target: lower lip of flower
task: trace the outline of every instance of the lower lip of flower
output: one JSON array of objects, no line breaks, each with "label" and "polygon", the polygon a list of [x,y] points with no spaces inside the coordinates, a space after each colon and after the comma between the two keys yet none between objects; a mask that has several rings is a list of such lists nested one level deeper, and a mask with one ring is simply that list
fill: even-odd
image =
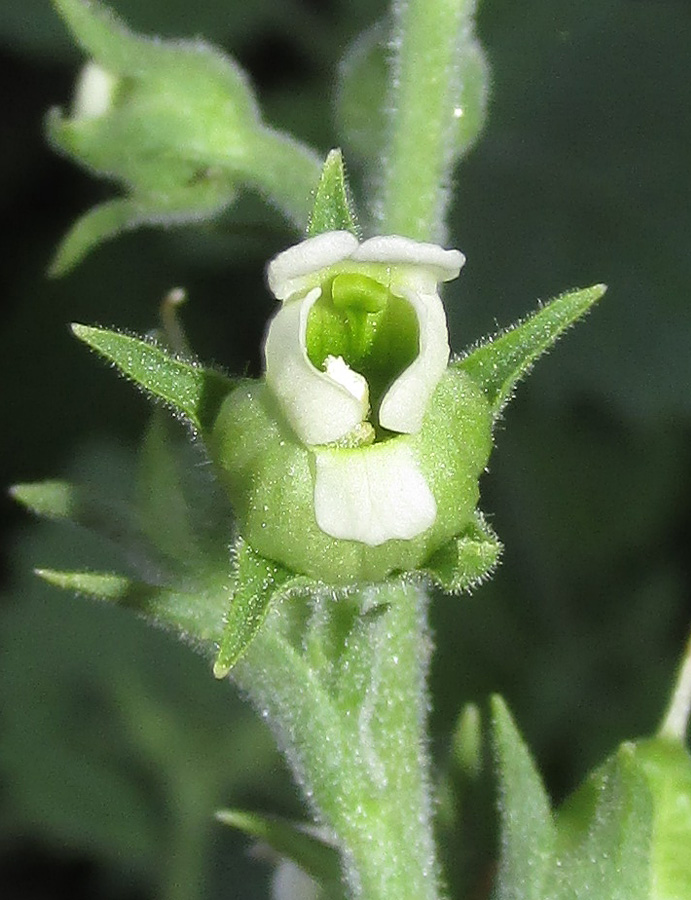
[{"label": "lower lip of flower", "polygon": [[410,540],[428,529],[436,520],[437,504],[406,437],[401,437],[366,447],[354,449],[322,448],[315,449],[315,472],[314,505],[316,522],[321,530],[335,538],[358,541],[369,546],[376,546],[394,539]]}]

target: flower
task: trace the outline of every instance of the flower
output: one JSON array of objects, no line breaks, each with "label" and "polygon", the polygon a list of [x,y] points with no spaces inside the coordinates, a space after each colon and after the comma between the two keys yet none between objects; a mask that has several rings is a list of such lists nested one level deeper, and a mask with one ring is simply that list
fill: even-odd
[{"label": "flower", "polygon": [[396,236],[375,237],[362,243],[349,231],[333,231],[310,238],[275,257],[268,267],[268,285],[282,306],[270,324],[265,343],[266,382],[300,441],[314,452],[314,507],[317,524],[327,535],[375,546],[393,539],[411,540],[434,524],[437,512],[436,500],[420,468],[410,436],[420,432],[428,403],[448,365],[449,351],[446,320],[437,284],[456,278],[465,260],[461,252]]}]

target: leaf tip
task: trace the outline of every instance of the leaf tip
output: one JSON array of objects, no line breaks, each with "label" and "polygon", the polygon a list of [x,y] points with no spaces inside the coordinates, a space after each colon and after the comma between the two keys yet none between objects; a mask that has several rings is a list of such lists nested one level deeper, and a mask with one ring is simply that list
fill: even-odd
[{"label": "leaf tip", "polygon": [[68,326],[74,336],[83,341],[88,342],[89,334],[95,330],[91,327],[77,322],[73,322]]},{"label": "leaf tip", "polygon": [[507,705],[502,696],[495,693],[490,696],[489,703],[492,714],[495,719],[501,716],[505,716],[509,714]]},{"label": "leaf tip", "polygon": [[329,151],[324,163],[319,181],[314,194],[314,203],[307,227],[307,235],[312,237],[325,232],[339,230],[349,231],[357,236],[359,235],[359,228],[348,184],[342,152],[339,147]]},{"label": "leaf tip", "polygon": [[[223,680],[230,673],[232,666],[225,661],[218,659],[214,662],[212,671],[214,676],[217,680]],[[216,816],[218,819],[218,814]]]},{"label": "leaf tip", "polygon": [[25,504],[24,498],[26,485],[22,483],[18,483],[7,488],[7,492],[10,497],[14,500],[20,503]]},{"label": "leaf tip", "polygon": [[608,285],[604,283],[597,283],[588,288],[584,290],[591,295],[591,302],[594,303],[600,300],[605,293],[606,293],[608,289]]},{"label": "leaf tip", "polygon": [[79,323],[74,322],[69,325],[70,332],[79,340],[86,344],[91,348],[95,350],[100,350],[98,339],[99,336],[108,332],[100,328]]},{"label": "leaf tip", "polygon": [[62,587],[63,585],[63,580],[61,577],[61,573],[55,570],[47,568],[37,567],[33,569],[33,573],[35,576],[48,583],[55,586]]}]

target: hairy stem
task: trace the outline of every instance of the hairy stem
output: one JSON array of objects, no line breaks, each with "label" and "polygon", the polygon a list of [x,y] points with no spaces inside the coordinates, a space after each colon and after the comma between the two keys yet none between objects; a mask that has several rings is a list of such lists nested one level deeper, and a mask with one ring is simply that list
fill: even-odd
[{"label": "hairy stem", "polygon": [[[436,900],[439,896],[438,871],[432,834],[428,763],[424,736],[427,705],[425,678],[430,649],[426,623],[426,596],[417,588],[402,581],[365,589],[359,597],[363,611],[346,634],[338,661],[323,669],[325,655],[293,647],[281,626],[282,610],[276,610],[235,672],[235,679],[271,725],[318,820],[332,831],[343,858],[344,877],[351,897],[372,900]],[[328,598],[332,613],[337,614],[338,599]]]},{"label": "hairy stem", "polygon": [[382,184],[375,212],[381,232],[399,234],[418,240],[443,241],[447,186],[454,154],[453,137],[461,111],[458,107],[461,41],[474,2],[470,0],[399,0],[394,5],[395,20],[390,100],[391,118]]}]

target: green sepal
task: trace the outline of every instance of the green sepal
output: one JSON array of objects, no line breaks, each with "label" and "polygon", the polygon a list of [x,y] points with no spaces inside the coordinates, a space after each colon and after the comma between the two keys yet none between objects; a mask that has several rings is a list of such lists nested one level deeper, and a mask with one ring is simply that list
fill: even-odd
[{"label": "green sepal", "polygon": [[272,606],[284,597],[301,588],[308,589],[314,582],[290,571],[279,564],[266,559],[253,551],[242,538],[238,538],[235,545],[234,558],[234,584],[231,602],[226,619],[223,635],[213,669],[215,678],[224,678],[244,655],[261,628]]},{"label": "green sepal", "polygon": [[116,365],[120,371],[153,396],[162,400],[184,416],[193,426],[203,434],[210,430],[222,403],[233,387],[233,381],[215,370],[204,368],[171,355],[155,343],[114,331],[74,323],[71,328],[75,336]]},{"label": "green sepal", "polygon": [[510,398],[514,387],[530,370],[535,361],[554,344],[564,332],[584,315],[605,294],[606,286],[599,284],[588,288],[567,292],[557,297],[532,315],[469,352],[467,356],[452,364],[463,369],[481,386],[492,408],[493,413],[496,418]]},{"label": "green sepal", "polygon": [[217,820],[267,844],[278,854],[291,860],[329,892],[330,897],[334,896],[334,888],[342,896],[340,887],[341,873],[338,851],[315,834],[312,828],[275,816],[261,815],[257,813],[229,809],[218,811],[215,816]]},{"label": "green sepal", "polygon": [[653,892],[651,880],[651,841],[653,833],[653,802],[642,771],[636,759],[635,745],[625,742],[612,758],[590,775],[583,784],[566,802],[556,815],[557,837],[551,882],[542,896],[559,900],[586,897],[595,900],[660,900],[664,897],[686,896]]},{"label": "green sepal", "polygon": [[441,548],[421,567],[421,571],[446,592],[453,594],[471,590],[487,578],[498,565],[503,547],[497,537],[479,512],[476,512],[475,522]]},{"label": "green sepal", "polygon": [[68,273],[99,244],[123,232],[146,226],[179,225],[200,220],[220,213],[234,201],[235,193],[230,185],[208,176],[195,183],[176,188],[169,192],[148,196],[135,195],[111,200],[94,207],[77,220],[62,240],[49,267],[49,276],[58,278]]},{"label": "green sepal", "polygon": [[131,579],[120,574],[77,571],[63,572],[50,569],[36,569],[35,574],[52,585],[93,599],[109,602],[131,610],[155,624],[172,630],[182,637],[207,648],[220,640],[223,626],[224,598],[221,593],[213,590],[193,590],[186,592]]},{"label": "green sepal", "polygon": [[556,835],[549,800],[528,748],[524,742],[504,701],[495,695],[491,701],[493,744],[498,777],[501,826],[501,850],[495,897],[499,900],[546,900],[549,896],[545,889],[550,870]]},{"label": "green sepal", "polygon": [[359,236],[359,228],[351,200],[347,182],[342,154],[339,148],[330,151],[326,159],[316,191],[313,210],[310,216],[307,231],[308,236],[312,237],[325,232],[344,230]]}]

